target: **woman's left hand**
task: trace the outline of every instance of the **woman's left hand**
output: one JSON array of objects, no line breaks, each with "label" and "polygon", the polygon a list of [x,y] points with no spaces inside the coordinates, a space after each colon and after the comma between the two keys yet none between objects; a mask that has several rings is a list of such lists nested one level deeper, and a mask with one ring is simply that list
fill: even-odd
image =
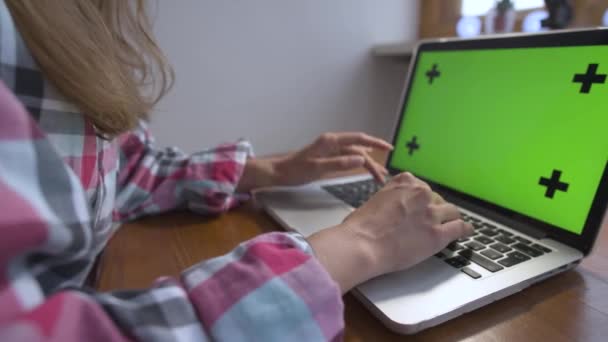
[{"label": "woman's left hand", "polygon": [[383,183],[389,172],[369,155],[375,149],[386,151],[390,150],[394,147],[384,140],[359,132],[333,132],[322,134],[312,143],[302,149],[280,157],[270,158],[251,158],[247,163],[237,190],[242,192],[261,187],[298,185],[317,180],[329,175],[338,171],[345,171],[365,167],[379,183]]},{"label": "woman's left hand", "polygon": [[376,149],[386,151],[393,149],[392,145],[381,139],[359,132],[337,132],[335,133],[325,133],[320,136],[311,144],[276,161],[274,166],[277,185],[297,185],[320,179],[338,171],[342,171],[365,167],[377,181],[383,183],[388,171],[371,157],[369,153]]}]

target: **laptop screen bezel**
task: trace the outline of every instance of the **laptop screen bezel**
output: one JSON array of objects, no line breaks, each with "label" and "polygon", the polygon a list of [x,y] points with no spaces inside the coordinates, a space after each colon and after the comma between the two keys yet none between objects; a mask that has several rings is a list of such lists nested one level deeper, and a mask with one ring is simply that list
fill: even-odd
[{"label": "laptop screen bezel", "polygon": [[[535,34],[486,37],[475,39],[460,40],[456,39],[444,39],[422,42],[418,45],[410,62],[410,67],[401,103],[399,107],[398,118],[393,137],[393,145],[396,141],[403,118],[404,119],[411,87],[414,81],[420,53],[432,51],[480,50],[489,49],[551,47],[608,45],[608,29],[599,29],[595,29],[557,32]],[[545,236],[557,240],[581,251],[584,255],[588,254],[591,250],[601,227],[602,221],[608,205],[608,160],[606,165],[581,235],[574,234],[564,229],[514,211],[434,182],[414,173],[418,177],[429,183],[434,190],[447,196],[459,205],[471,204],[497,214],[491,218],[499,221],[514,222],[540,230]],[[390,163],[394,154],[390,151],[386,163],[386,167],[392,175],[399,174],[402,170],[391,167]],[[511,224],[512,228],[517,229],[519,228]]]}]

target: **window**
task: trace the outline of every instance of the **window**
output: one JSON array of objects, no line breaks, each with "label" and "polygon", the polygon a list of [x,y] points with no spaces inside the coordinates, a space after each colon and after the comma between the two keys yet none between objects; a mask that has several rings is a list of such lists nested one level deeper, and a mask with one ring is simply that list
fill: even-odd
[{"label": "window", "polygon": [[[423,38],[460,36],[469,37],[482,34],[486,14],[495,6],[498,0],[420,0],[420,9],[419,36]],[[574,16],[568,28],[594,27],[602,24],[608,26],[608,13],[604,19],[603,17],[608,7],[608,0],[569,0],[574,12]],[[517,11],[513,31],[518,32],[524,31],[531,32],[541,30],[540,21],[547,13],[537,11],[544,9],[544,0],[512,0]],[[463,16],[467,19],[457,25]]]},{"label": "window", "polygon": [[547,28],[543,28],[540,22],[548,17],[548,12],[545,10],[535,10],[526,15],[522,23],[522,31],[530,33],[544,31],[548,30]]},{"label": "window", "polygon": [[[491,8],[495,6],[497,0],[462,0],[461,11],[461,16],[481,16],[486,14]],[[545,5],[543,0],[514,0],[514,6],[516,10],[526,10],[538,8],[543,8]]]}]

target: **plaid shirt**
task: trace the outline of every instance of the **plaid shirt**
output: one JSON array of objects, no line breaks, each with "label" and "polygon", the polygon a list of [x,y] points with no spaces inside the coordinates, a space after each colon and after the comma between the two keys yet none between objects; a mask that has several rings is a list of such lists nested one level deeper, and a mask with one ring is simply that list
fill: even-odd
[{"label": "plaid shirt", "polygon": [[188,156],[175,149],[156,150],[145,126],[107,142],[96,137],[94,127],[45,80],[17,32],[4,2],[0,2],[0,240],[0,341],[39,340],[73,341],[148,340],[165,341],[238,340],[325,340],[340,339],[343,329],[342,306],[339,289],[315,258],[310,247],[301,236],[283,233],[265,234],[242,244],[229,254],[199,263],[184,272],[179,279],[161,278],[150,289],[98,293],[82,287],[96,257],[121,222],[177,208],[187,208],[202,213],[222,213],[240,201],[234,191],[251,150],[247,142],[225,145]]}]

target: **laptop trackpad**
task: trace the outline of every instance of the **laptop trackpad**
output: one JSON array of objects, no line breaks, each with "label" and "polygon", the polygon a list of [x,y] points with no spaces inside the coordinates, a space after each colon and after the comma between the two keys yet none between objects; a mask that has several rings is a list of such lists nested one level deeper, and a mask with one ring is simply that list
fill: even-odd
[{"label": "laptop trackpad", "polygon": [[298,232],[306,237],[318,231],[341,223],[344,218],[354,209],[317,186],[306,186],[308,187],[290,188],[279,190],[272,190],[256,192],[254,196],[256,200],[262,203],[269,213],[285,227]]}]

